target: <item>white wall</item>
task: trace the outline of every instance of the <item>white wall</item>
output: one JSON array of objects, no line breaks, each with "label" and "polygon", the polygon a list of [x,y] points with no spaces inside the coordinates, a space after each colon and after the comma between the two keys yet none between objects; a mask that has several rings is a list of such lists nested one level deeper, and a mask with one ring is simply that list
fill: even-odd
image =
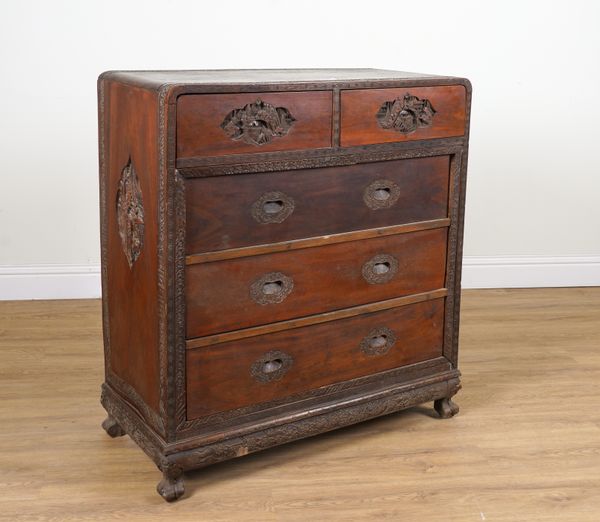
[{"label": "white wall", "polygon": [[465,252],[465,282],[467,286],[504,286],[600,284],[600,3],[592,1],[549,2],[413,1],[231,1],[121,0],[83,1],[3,0],[0,6],[0,298],[86,296],[98,294],[99,239],[96,126],[96,76],[105,69],[315,67],[373,67],[466,76],[474,85]]}]

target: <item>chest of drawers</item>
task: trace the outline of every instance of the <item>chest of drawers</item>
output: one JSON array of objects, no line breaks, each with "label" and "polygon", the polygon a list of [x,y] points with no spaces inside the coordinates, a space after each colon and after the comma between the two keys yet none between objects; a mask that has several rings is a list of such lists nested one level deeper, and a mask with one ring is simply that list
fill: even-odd
[{"label": "chest of drawers", "polygon": [[109,414],[102,427],[112,436],[128,434],[153,460],[164,474],[156,489],[168,501],[183,495],[183,472],[430,401],[443,419],[459,411],[450,399],[460,388],[457,352],[463,217],[471,88],[466,79],[367,69],[333,70],[163,71],[106,72],[99,79],[100,188],[105,379],[100,400]]}]

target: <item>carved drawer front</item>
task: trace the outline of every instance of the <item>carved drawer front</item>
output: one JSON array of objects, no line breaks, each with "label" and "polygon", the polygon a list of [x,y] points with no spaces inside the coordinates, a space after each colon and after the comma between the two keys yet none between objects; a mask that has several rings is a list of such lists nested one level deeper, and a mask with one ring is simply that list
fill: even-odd
[{"label": "carved drawer front", "polygon": [[466,89],[461,85],[432,87],[408,87],[388,89],[374,89],[344,90],[341,94],[341,145],[345,147],[370,144],[462,136],[465,132],[466,112]]},{"label": "carved drawer front", "polygon": [[248,175],[186,180],[187,216],[187,254],[190,254],[263,244],[443,218],[447,218],[449,163],[449,156],[432,157],[372,163],[341,167],[334,167]]},{"label": "carved drawer front", "polygon": [[288,252],[283,252],[188,265],[186,275],[187,338],[192,338],[320,313],[401,296],[444,288],[447,228],[441,228],[386,237],[340,243]]},{"label": "carved drawer front", "polygon": [[311,91],[305,92],[239,93],[231,94],[191,94],[179,96],[177,103],[177,154],[178,158],[202,156],[217,156],[233,154],[267,152],[331,147],[332,115],[332,91]]},{"label": "carved drawer front", "polygon": [[444,298],[442,298],[370,314],[213,345],[207,347],[187,350],[187,412],[190,419],[267,402],[335,383],[438,357],[442,355]]}]

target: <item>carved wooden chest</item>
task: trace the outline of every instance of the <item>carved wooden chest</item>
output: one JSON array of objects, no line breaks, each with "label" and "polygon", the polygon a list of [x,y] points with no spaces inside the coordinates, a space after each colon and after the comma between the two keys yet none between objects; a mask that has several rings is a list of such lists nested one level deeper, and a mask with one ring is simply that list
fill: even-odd
[{"label": "carved wooden chest", "polygon": [[168,501],[183,495],[183,472],[433,400],[440,417],[450,417],[459,410],[450,399],[460,387],[457,354],[463,215],[471,87],[466,79],[377,70],[318,70],[106,72],[99,79],[99,118],[101,226],[105,375],[101,400],[109,415],[102,425],[111,436],[127,434],[152,458],[164,475],[157,490]]}]

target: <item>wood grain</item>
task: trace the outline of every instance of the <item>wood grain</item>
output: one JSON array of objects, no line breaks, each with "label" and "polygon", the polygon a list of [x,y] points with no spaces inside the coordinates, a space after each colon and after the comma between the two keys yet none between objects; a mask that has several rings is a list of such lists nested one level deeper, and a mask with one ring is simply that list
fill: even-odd
[{"label": "wood grain", "polygon": [[[444,299],[442,298],[336,321],[229,342],[187,351],[186,375],[188,419],[274,400],[304,391],[441,356],[442,350]],[[290,367],[279,379],[268,382],[259,382],[252,369],[253,364],[267,353],[278,353],[291,358]],[[397,338],[386,353],[374,355],[364,354],[360,343],[380,327],[385,327]]]},{"label": "wood grain", "polygon": [[[187,217],[186,253],[190,254],[256,245],[422,221],[447,218],[449,165],[449,156],[434,157],[371,163],[350,166],[298,170],[288,172],[192,179],[186,181]],[[262,223],[253,218],[252,208],[264,193],[283,192],[293,203],[293,210],[282,222]],[[376,180],[385,180],[395,185],[398,195],[394,204],[388,208],[370,209],[364,201],[365,189]]]},{"label": "wood grain", "polygon": [[[267,152],[331,147],[332,111],[332,91],[314,91],[308,92],[215,94],[191,95],[182,95],[177,100],[177,157],[214,156],[233,154]],[[254,103],[258,99],[273,106],[286,108],[296,120],[289,131],[285,136],[275,137],[270,143],[259,146],[232,139],[226,135],[221,125],[226,116],[233,110],[242,108],[248,104]]]},{"label": "wood grain", "polygon": [[313,237],[267,244],[236,248],[225,250],[207,252],[199,254],[193,254],[186,256],[186,264],[192,264],[217,261],[242,257],[267,254],[315,247],[338,243],[388,236],[438,228],[447,228],[451,222],[449,218],[398,225],[394,225],[372,229],[366,229],[336,234]]},{"label": "wood grain", "polygon": [[[158,102],[156,93],[138,88],[129,88],[117,83],[109,83],[105,100],[107,136],[107,156],[105,160],[107,167],[106,205],[107,231],[107,291],[108,313],[107,322],[110,346],[110,368],[122,379],[134,387],[149,406],[158,412],[158,344],[157,241],[158,231],[157,206],[158,178],[157,129],[155,125],[158,113]],[[131,268],[128,263],[119,235],[116,210],[117,192],[122,171],[129,161],[135,165],[141,188],[144,210],[144,241],[140,256]]]},{"label": "wood grain", "polygon": [[376,302],[310,316],[253,327],[240,330],[187,340],[186,349],[198,348],[214,344],[222,343],[290,329],[298,328],[356,316],[365,313],[371,313],[439,298],[445,297],[448,293],[446,288],[428,292]]},{"label": "wood grain", "polygon": [[[331,245],[316,248],[186,266],[186,309],[188,338],[197,337],[269,323],[436,289],[444,287],[446,243],[447,229],[435,229],[413,233]],[[293,280],[293,288],[287,297],[279,303],[261,304],[254,301],[251,294],[251,286],[266,273],[280,273]],[[363,265],[375,256],[383,253],[393,255],[398,261],[398,274],[388,282],[381,284],[369,284],[362,275]]]},{"label": "wood grain", "polygon": [[[465,134],[466,112],[466,91],[464,86],[453,86],[425,87],[406,87],[393,89],[343,90],[341,94],[341,143],[343,147],[381,143],[398,142],[457,136]],[[376,115],[381,106],[386,102],[393,101],[398,97],[402,98],[407,92],[422,99],[428,99],[436,111],[431,126],[419,128],[415,131],[407,134],[391,129],[385,129],[379,126]]]},{"label": "wood grain", "polygon": [[106,414],[98,402],[98,388],[103,379],[100,301],[0,302],[0,414],[3,420],[0,436],[0,466],[3,471],[0,521],[161,521],[175,518],[184,521],[306,521],[425,520],[435,522],[512,522],[596,522],[600,517],[600,410],[597,390],[600,379],[600,288],[463,291],[461,334],[461,364],[464,387],[456,399],[462,410],[453,420],[439,421],[427,405],[186,474],[187,496],[176,504],[166,504],[154,491],[158,473],[151,461],[128,437],[111,440],[99,426]]}]

